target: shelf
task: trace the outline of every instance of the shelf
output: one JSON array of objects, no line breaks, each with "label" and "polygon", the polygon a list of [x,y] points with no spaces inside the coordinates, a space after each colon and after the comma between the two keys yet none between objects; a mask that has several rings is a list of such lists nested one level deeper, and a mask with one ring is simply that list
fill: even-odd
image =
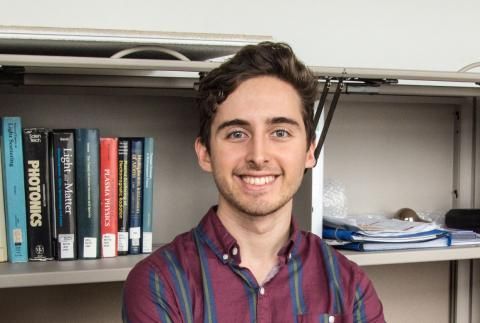
[{"label": "shelf", "polygon": [[148,255],[143,253],[142,255],[132,255],[94,260],[58,261],[39,262],[17,263],[4,263],[0,264],[0,288],[28,287],[35,286],[62,285],[72,284],[93,283],[124,281],[133,266]]},{"label": "shelf", "polygon": [[347,258],[361,266],[398,264],[411,263],[460,260],[471,259],[476,259],[480,258],[480,246],[465,246],[463,247],[435,248],[427,249],[398,250],[392,251],[368,252],[346,251],[341,251]]},{"label": "shelf", "polygon": [[233,54],[243,46],[273,39],[269,36],[254,35],[167,32],[153,31],[70,28],[30,27],[0,26],[0,52],[5,53],[17,54],[40,53],[49,55],[100,56],[108,57],[121,50],[138,46],[158,46],[178,51],[193,60],[203,60]]},{"label": "shelf", "polygon": [[[220,61],[188,61],[157,59],[133,58],[121,58],[73,56],[7,53],[1,51],[2,41],[0,37],[0,78],[4,84],[9,84],[15,87],[22,85],[97,87],[181,89],[194,90],[200,73],[208,72],[220,65]],[[439,71],[403,70],[332,67],[324,66],[311,66],[312,73],[321,79],[342,77],[348,79],[342,93],[367,94],[451,96],[480,96],[480,73]],[[336,88],[336,83],[332,82],[331,91]],[[382,84],[383,80],[390,80],[394,82]],[[408,82],[418,82],[413,85]]]},{"label": "shelf", "polygon": [[[86,57],[73,56],[43,55],[8,54],[0,53],[0,66],[5,67],[23,67],[27,73],[49,73],[89,74],[102,75],[103,71],[114,71],[114,74],[123,74],[127,71],[145,71],[149,72],[160,71],[207,72],[221,64],[217,62],[197,61],[187,61],[156,59],[126,58]],[[428,81],[434,83],[450,82],[459,83],[480,83],[480,73],[440,71],[410,70],[399,70],[371,68],[352,68],[320,66],[309,66],[314,75],[320,78],[331,77],[340,77],[354,79],[365,79],[380,80],[387,79],[418,81]],[[149,74],[142,74],[143,77]]]},{"label": "shelf", "polygon": [[[4,263],[0,264],[0,288],[8,288],[73,284],[94,283],[124,281],[133,266],[148,255],[144,254],[94,260],[60,261],[17,263],[18,264]],[[428,249],[376,252],[365,252],[341,251],[346,257],[362,266],[428,262],[473,259],[480,258],[480,246],[473,247],[457,247]]]}]

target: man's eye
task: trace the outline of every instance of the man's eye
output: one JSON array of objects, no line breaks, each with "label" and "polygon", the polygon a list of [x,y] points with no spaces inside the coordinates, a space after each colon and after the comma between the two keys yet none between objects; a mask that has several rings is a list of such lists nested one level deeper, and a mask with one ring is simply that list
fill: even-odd
[{"label": "man's eye", "polygon": [[284,129],[278,129],[273,132],[273,135],[276,137],[278,137],[282,138],[289,137],[290,135],[288,131]]},{"label": "man's eye", "polygon": [[241,131],[232,131],[234,132],[230,132],[227,136],[227,138],[232,139],[241,139],[246,137],[246,135]]}]

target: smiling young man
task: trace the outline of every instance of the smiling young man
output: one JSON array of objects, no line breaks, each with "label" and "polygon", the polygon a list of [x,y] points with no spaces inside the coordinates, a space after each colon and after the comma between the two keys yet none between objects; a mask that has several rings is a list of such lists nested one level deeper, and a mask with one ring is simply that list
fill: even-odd
[{"label": "smiling young man", "polygon": [[179,236],[141,262],[131,271],[124,287],[124,322],[270,322],[274,323],[293,322],[384,322],[382,306],[371,283],[360,268],[329,247],[317,236],[299,230],[292,216],[292,198],[300,186],[305,169],[315,166],[314,149],[313,107],[317,92],[316,81],[309,70],[297,59],[287,44],[266,42],[244,48],[230,60],[208,74],[200,82],[198,101],[201,125],[195,147],[200,168],[212,174],[219,192],[218,205],[211,208],[196,228]]}]

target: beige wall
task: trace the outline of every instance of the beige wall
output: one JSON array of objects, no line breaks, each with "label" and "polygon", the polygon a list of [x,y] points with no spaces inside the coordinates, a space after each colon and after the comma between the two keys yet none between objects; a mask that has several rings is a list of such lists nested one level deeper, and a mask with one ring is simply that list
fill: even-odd
[{"label": "beige wall", "polygon": [[392,1],[377,0],[361,1],[354,0],[328,1],[298,0],[294,2],[273,0],[235,2],[216,0],[195,1],[187,0],[168,1],[146,0],[139,2],[120,0],[94,0],[72,1],[53,0],[35,1],[20,0],[14,1],[0,0],[0,24],[5,25],[87,28],[102,28],[165,31],[271,35],[277,40],[290,42],[302,58],[310,65],[395,68],[456,71],[466,65],[478,60],[480,56],[480,42],[476,42],[480,2],[473,0],[442,1],[432,0],[414,0]]}]

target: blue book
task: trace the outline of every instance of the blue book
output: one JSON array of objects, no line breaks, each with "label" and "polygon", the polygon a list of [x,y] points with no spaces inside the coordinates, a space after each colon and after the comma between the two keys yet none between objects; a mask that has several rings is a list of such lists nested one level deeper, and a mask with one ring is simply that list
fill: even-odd
[{"label": "blue book", "polygon": [[[0,134],[0,262],[5,262],[8,260],[7,253],[7,242],[5,222],[5,212],[4,203],[3,184],[3,180],[2,157],[3,153],[2,148],[1,132]],[[0,121],[0,130],[1,128],[1,119]]]},{"label": "blue book", "polygon": [[143,203],[143,170],[144,148],[144,138],[131,138],[130,171],[130,183],[129,206],[129,254],[137,254],[141,253],[141,239],[142,235],[141,230],[142,225]]},{"label": "blue book", "polygon": [[417,242],[392,243],[360,242],[355,242],[339,245],[335,245],[335,248],[348,250],[361,251],[376,251],[399,250],[414,249],[433,248],[437,248],[446,247],[450,246],[450,239],[447,237],[441,237],[433,240]]},{"label": "blue book", "polygon": [[99,190],[100,186],[99,166],[100,150],[100,137],[98,129],[75,129],[76,172],[77,212],[78,257],[82,259],[94,259],[100,257],[100,194]]},{"label": "blue book", "polygon": [[350,230],[335,228],[324,226],[322,234],[323,238],[327,239],[331,239],[343,241],[368,242],[402,243],[409,242],[414,242],[425,241],[435,239],[439,237],[447,235],[448,232],[444,230],[436,229],[426,231],[417,233],[391,236],[387,236],[383,235],[382,236],[364,235],[358,232]]},{"label": "blue book", "polygon": [[13,263],[28,261],[28,248],[26,228],[26,207],[25,196],[24,173],[21,118],[17,117],[3,117],[1,123],[2,151],[3,163],[2,161],[3,173],[4,201],[7,236],[8,260]]},{"label": "blue book", "polygon": [[144,172],[143,195],[143,205],[142,228],[142,253],[152,253],[152,232],[153,204],[153,166],[154,162],[153,158],[154,154],[154,139],[150,137],[146,137],[144,143]]}]

